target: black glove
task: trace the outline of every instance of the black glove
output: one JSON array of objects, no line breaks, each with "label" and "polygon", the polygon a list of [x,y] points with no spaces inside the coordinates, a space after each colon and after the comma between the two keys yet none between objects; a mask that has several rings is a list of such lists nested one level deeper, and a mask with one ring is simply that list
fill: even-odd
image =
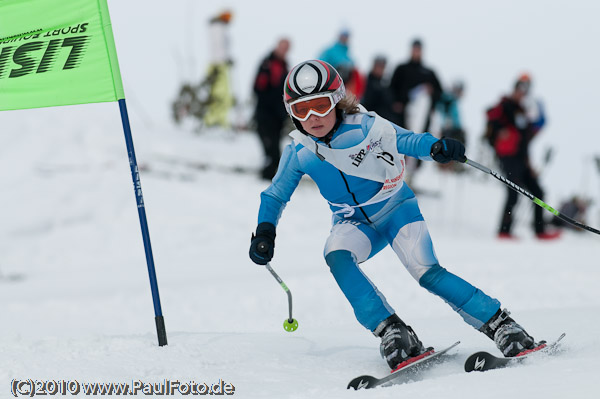
[{"label": "black glove", "polygon": [[467,161],[465,154],[465,149],[464,145],[460,142],[456,140],[448,138],[442,138],[442,139],[434,143],[431,148],[431,157],[436,161],[440,163],[447,163],[453,160],[463,163]]},{"label": "black glove", "polygon": [[272,258],[274,254],[274,242],[276,234],[275,227],[272,223],[264,222],[258,225],[256,229],[256,234],[252,234],[249,255],[253,262],[260,265],[266,265]]}]

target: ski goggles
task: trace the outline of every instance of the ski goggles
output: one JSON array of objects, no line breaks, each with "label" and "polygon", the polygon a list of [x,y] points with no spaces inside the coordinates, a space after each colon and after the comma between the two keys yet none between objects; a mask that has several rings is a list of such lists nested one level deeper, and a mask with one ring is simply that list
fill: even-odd
[{"label": "ski goggles", "polygon": [[297,100],[290,103],[286,103],[286,107],[289,113],[295,118],[300,121],[306,121],[312,114],[321,117],[326,116],[329,112],[335,108],[335,106],[340,99],[336,92],[331,92],[303,98]]}]

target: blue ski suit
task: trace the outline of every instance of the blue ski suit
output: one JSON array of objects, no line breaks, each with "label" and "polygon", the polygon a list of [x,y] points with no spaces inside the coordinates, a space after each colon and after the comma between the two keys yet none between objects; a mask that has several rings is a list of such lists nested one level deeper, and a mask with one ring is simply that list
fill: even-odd
[{"label": "blue ski suit", "polygon": [[[309,175],[317,185],[322,196],[329,201],[333,214],[331,231],[325,245],[324,256],[331,273],[352,307],[358,321],[367,329],[374,331],[380,323],[395,312],[387,302],[384,296],[362,271],[359,265],[382,250],[386,245],[390,245],[409,272],[422,287],[446,301],[469,324],[479,330],[500,308],[499,301],[490,297],[477,288],[440,266],[425,222],[413,191],[405,184],[400,185],[391,197],[375,203],[370,202],[362,206],[379,192],[384,183],[359,177],[342,171],[309,148],[295,140],[285,148],[280,161],[278,171],[271,184],[261,195],[258,223],[269,222],[276,226],[282,212],[304,174]],[[372,113],[361,112],[344,116],[342,122],[328,144],[311,137],[319,149],[347,149],[365,141],[377,117]],[[394,128],[398,153],[425,160],[431,160],[430,151],[437,139],[428,133],[416,134],[383,120]],[[355,207],[350,212],[340,213],[340,203]]]}]

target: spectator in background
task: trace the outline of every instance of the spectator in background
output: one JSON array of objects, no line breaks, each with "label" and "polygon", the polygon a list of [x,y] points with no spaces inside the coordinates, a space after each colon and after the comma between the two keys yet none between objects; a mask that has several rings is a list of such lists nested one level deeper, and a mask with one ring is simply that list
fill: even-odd
[{"label": "spectator in background", "polygon": [[[418,133],[428,131],[431,117],[437,103],[442,93],[442,89],[439,81],[435,73],[432,69],[425,67],[422,62],[422,41],[416,38],[412,43],[411,48],[411,52],[409,61],[398,66],[395,70],[391,78],[390,87],[393,97],[393,102],[392,107],[395,117],[392,121],[400,126],[404,126]],[[426,89],[431,97],[430,108],[423,126],[407,126],[407,119],[406,110],[411,98],[411,91],[423,85]]]},{"label": "spectator in background", "polygon": [[340,33],[336,42],[321,53],[318,58],[332,65],[338,72],[346,84],[346,90],[354,94],[357,98],[361,98],[365,89],[364,77],[360,73],[356,67],[354,61],[349,52],[349,45],[350,33],[347,29],[343,29]]},{"label": "spectator in background", "polygon": [[452,138],[459,141],[464,144],[466,139],[461,120],[460,119],[460,112],[458,108],[458,104],[464,93],[464,83],[460,81],[455,81],[449,91],[444,91],[440,97],[440,100],[438,101],[437,108],[442,118],[442,136]]},{"label": "spectator in background", "polygon": [[464,85],[462,81],[455,81],[452,85],[450,91],[444,91],[441,95],[437,107],[438,111],[440,112],[442,129],[441,135],[444,137],[452,138],[466,144],[466,139],[465,132],[462,125],[459,109],[459,102],[463,95],[464,91]]},{"label": "spectator in background", "polygon": [[334,44],[327,48],[319,55],[319,59],[328,63],[335,67],[343,66],[354,67],[354,62],[349,53],[349,44],[350,32],[345,29],[340,32],[337,40]]},{"label": "spectator in background", "polygon": [[264,58],[259,67],[254,83],[253,89],[256,96],[256,105],[254,117],[257,125],[257,131],[263,147],[265,158],[265,163],[261,173],[262,178],[269,180],[273,178],[277,170],[279,160],[281,155],[280,146],[281,134],[288,114],[282,101],[284,82],[288,72],[288,67],[286,56],[291,44],[287,38],[281,38],[274,49]]},{"label": "spectator in background", "polygon": [[[441,95],[437,105],[437,109],[441,118],[441,137],[451,138],[461,142],[466,146],[466,135],[461,121],[459,107],[459,102],[463,95],[464,89],[464,85],[462,81],[455,81],[452,85],[450,91],[444,91]],[[463,165],[457,163],[439,164],[441,169],[448,170],[456,172],[460,172],[464,171]]]},{"label": "spectator in background", "polygon": [[206,78],[210,85],[210,90],[206,113],[204,116],[204,122],[206,126],[216,126],[229,127],[229,112],[234,102],[229,81],[230,68],[232,64],[232,58],[230,53],[229,38],[229,27],[232,17],[232,11],[226,10],[209,20],[210,56],[210,63]]},{"label": "spectator in background", "polygon": [[391,96],[388,85],[384,78],[385,69],[387,64],[387,59],[383,56],[377,56],[374,60],[372,68],[368,75],[366,85],[365,91],[361,100],[361,104],[369,111],[373,111],[384,118],[389,119],[392,117],[391,112]]},{"label": "spectator in background", "polygon": [[[529,144],[545,124],[545,116],[542,108],[538,105],[538,111],[534,120],[532,111],[526,107],[526,99],[530,92],[531,84],[530,75],[522,74],[515,83],[512,93],[507,96],[503,96],[497,105],[487,110],[487,128],[485,136],[493,147],[505,176],[519,186],[523,187],[536,197],[543,198],[544,193],[529,160]],[[499,238],[508,239],[514,238],[511,232],[513,220],[513,209],[518,199],[518,193],[507,186],[507,196],[498,233]],[[538,239],[553,239],[561,235],[559,231],[550,232],[546,230],[546,223],[543,218],[543,207],[534,206],[534,230]]]},{"label": "spectator in background", "polygon": [[[575,195],[568,200],[562,203],[559,209],[560,214],[566,216],[586,224],[586,212],[592,201]],[[559,227],[571,229],[580,232],[585,230],[566,222],[555,215],[552,219],[552,224]]]},{"label": "spectator in background", "polygon": [[[412,43],[409,61],[398,66],[393,73],[390,84],[393,99],[392,108],[393,115],[391,121],[417,133],[429,132],[431,117],[442,92],[441,85],[434,71],[424,66],[422,62],[422,41],[416,38]],[[421,98],[416,97],[423,93],[428,94],[429,102],[423,112],[417,113],[413,108],[413,115],[408,115],[409,102],[413,101],[417,104],[422,105]],[[406,181],[412,183],[413,174],[421,166],[421,161],[412,157],[406,157],[407,170]],[[417,115],[421,116],[420,121]]]}]

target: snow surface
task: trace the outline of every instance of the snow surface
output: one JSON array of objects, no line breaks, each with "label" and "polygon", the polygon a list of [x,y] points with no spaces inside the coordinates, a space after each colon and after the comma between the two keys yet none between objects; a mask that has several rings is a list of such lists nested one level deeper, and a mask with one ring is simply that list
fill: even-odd
[{"label": "snow surface", "polygon": [[[600,367],[599,237],[590,233],[566,232],[558,242],[538,242],[529,228],[531,204],[521,201],[516,232],[521,238],[518,242],[499,242],[494,235],[506,189],[500,182],[471,168],[459,176],[442,173],[430,162],[415,177],[415,188],[441,192],[441,197],[422,195],[419,200],[442,265],[500,300],[535,338],[551,340],[566,331],[562,354],[483,374],[465,374],[461,367],[468,354],[480,350],[496,351],[492,342],[469,326],[444,303],[418,286],[388,247],[363,267],[405,321],[411,324],[425,344],[440,347],[462,340],[450,361],[425,373],[425,380],[369,391],[346,391],[346,383],[360,374],[384,375],[388,368],[378,355],[378,340],[356,323],[352,311],[328,271],[321,254],[329,230],[330,212],[313,183],[304,179],[281,218],[273,266],[292,291],[299,330],[288,334],[281,326],[288,313],[286,295],[267,271],[248,260],[249,233],[255,228],[259,194],[267,185],[251,173],[233,174],[228,168],[239,165],[255,171],[262,164],[258,141],[252,132],[209,131],[200,135],[172,126],[165,117],[176,83],[147,77],[166,65],[153,65],[145,58],[151,46],[135,54],[135,40],[142,40],[141,32],[162,39],[171,30],[184,29],[171,22],[161,29],[142,31],[142,19],[130,18],[131,3],[109,1],[128,98],[169,345],[158,348],[149,285],[127,157],[116,104],[98,104],[0,113],[0,134],[0,305],[0,398],[9,398],[12,379],[75,380],[82,382],[157,382],[166,379],[214,383],[221,379],[235,386],[235,397],[248,398],[416,398],[487,398],[592,398],[600,396],[595,379]],[[568,172],[573,164],[564,162],[544,173],[543,180],[551,206],[571,194],[556,177],[557,169]],[[141,9],[142,14],[170,16],[163,5]],[[193,3],[175,0],[169,11],[181,14]],[[590,171],[586,188],[597,195],[600,182]],[[253,60],[243,65],[249,76],[261,55],[252,50]],[[490,99],[511,79],[512,69],[500,79]],[[592,209],[587,223],[599,227],[598,207]],[[555,109],[553,120],[569,120]],[[352,21],[350,14],[343,14],[338,24]],[[333,36],[337,27],[324,31],[325,37]],[[543,74],[561,73],[558,65]],[[206,171],[197,165],[207,163],[214,166]],[[413,35],[402,34],[402,44]],[[557,19],[557,9],[547,17]]]}]

